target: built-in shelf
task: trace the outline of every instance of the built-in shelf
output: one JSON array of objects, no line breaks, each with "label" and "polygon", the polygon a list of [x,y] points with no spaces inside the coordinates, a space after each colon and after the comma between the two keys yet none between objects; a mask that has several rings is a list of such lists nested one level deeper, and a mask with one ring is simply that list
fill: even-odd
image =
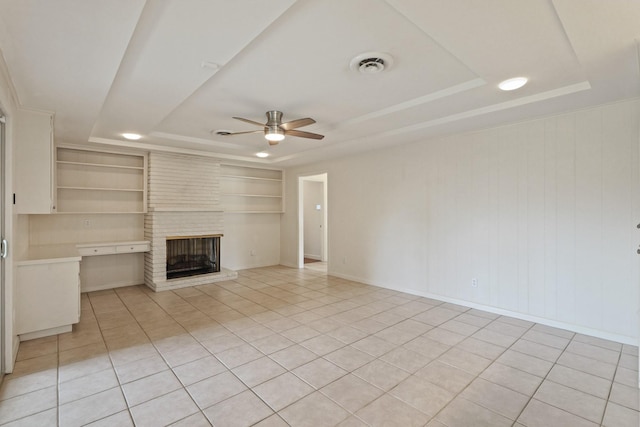
[{"label": "built-in shelf", "polygon": [[260,210],[252,211],[248,210],[242,211],[243,210],[240,210],[236,211],[225,211],[225,213],[236,214],[266,214],[264,213],[273,214],[277,214],[284,213],[281,211],[274,211]]},{"label": "built-in shelf", "polygon": [[141,189],[119,188],[114,188],[92,187],[77,187],[63,186],[59,186],[56,188],[63,190],[80,190],[103,191],[114,191],[137,192],[142,192],[145,191]]},{"label": "built-in shelf", "polygon": [[104,168],[127,169],[140,170],[144,170],[144,167],[130,166],[126,166],[109,164],[87,163],[80,162],[64,161],[59,160],[55,163],[59,164],[70,165],[78,165],[92,167]]},{"label": "built-in shelf", "polygon": [[230,213],[282,213],[284,209],[284,199],[283,194],[284,174],[282,170],[225,164],[221,164],[221,173],[222,204],[225,212]]},{"label": "built-in shelf", "polygon": [[282,198],[282,196],[278,195],[268,195],[248,194],[244,194],[228,193],[224,193],[221,195],[226,196],[233,196],[252,197],[271,198]]},{"label": "built-in shelf", "polygon": [[161,207],[153,207],[149,208],[149,212],[224,212],[217,207],[205,206],[163,206]]},{"label": "built-in shelf", "polygon": [[243,176],[225,175],[221,175],[222,178],[239,179],[254,180],[271,181],[282,182],[282,179],[265,178],[248,176]]},{"label": "built-in shelf", "polygon": [[146,179],[146,156],[140,155],[88,150],[66,147],[58,147],[56,153],[56,196],[57,213],[146,213],[147,184]]}]

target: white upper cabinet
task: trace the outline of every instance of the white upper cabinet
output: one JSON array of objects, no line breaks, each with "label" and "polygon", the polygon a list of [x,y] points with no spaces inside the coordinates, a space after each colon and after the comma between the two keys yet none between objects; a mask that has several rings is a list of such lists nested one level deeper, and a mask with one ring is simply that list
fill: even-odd
[{"label": "white upper cabinet", "polygon": [[53,165],[53,115],[50,113],[21,109],[17,111],[14,131],[15,163],[14,186],[16,197],[16,207],[17,213],[26,214],[41,214],[50,213],[55,210],[53,195],[52,171]]}]

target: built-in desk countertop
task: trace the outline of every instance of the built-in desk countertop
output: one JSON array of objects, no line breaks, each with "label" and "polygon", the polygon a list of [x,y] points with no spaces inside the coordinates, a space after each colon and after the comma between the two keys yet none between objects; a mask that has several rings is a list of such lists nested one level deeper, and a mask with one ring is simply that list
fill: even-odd
[{"label": "built-in desk countertop", "polygon": [[142,252],[150,251],[150,241],[118,241],[116,242],[106,242],[71,244],[30,246],[26,252],[16,264],[23,265],[75,261],[80,261],[82,256],[92,256]]}]

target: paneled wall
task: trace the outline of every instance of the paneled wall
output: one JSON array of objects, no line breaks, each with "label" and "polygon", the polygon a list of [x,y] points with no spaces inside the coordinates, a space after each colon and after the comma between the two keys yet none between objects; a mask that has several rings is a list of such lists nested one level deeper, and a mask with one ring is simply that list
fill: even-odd
[{"label": "paneled wall", "polygon": [[[640,240],[638,156],[640,102],[629,101],[528,122],[404,146],[314,165],[312,170],[329,172],[329,269],[332,274],[423,295],[428,295],[532,318],[581,331],[634,343],[638,333],[639,282],[636,249]],[[290,265],[296,264],[297,226],[297,176],[310,171],[306,167],[288,171],[287,208],[282,224],[282,261]]]},{"label": "paneled wall", "polygon": [[224,232],[221,265],[234,270],[238,270],[265,266],[276,265],[280,263],[280,214],[274,213],[247,214],[241,213],[229,213],[224,215]]}]

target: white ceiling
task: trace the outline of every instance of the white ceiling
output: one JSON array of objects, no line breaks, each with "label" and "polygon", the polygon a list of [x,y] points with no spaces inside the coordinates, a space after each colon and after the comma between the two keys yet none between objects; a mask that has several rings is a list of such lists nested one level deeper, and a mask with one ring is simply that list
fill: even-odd
[{"label": "white ceiling", "polygon": [[[54,111],[56,141],[94,145],[130,146],[171,151],[215,153],[219,156],[289,166],[462,131],[477,129],[612,101],[640,96],[638,45],[640,34],[640,1],[634,0],[201,0],[0,0],[0,46],[22,106]],[[301,130],[327,135],[320,141],[290,137],[271,148],[260,134],[219,137],[212,130],[254,131],[252,125],[232,119],[234,115],[264,123],[264,112],[273,109],[283,110],[285,121],[311,116],[318,122]],[[394,65],[380,74],[360,74],[348,68],[352,57],[367,51],[381,51],[394,57]],[[525,75],[531,82],[519,91],[503,92],[496,88],[501,79]],[[144,138],[134,143],[123,140],[121,132],[139,132]],[[264,161],[253,154],[264,149],[272,155]]]}]

